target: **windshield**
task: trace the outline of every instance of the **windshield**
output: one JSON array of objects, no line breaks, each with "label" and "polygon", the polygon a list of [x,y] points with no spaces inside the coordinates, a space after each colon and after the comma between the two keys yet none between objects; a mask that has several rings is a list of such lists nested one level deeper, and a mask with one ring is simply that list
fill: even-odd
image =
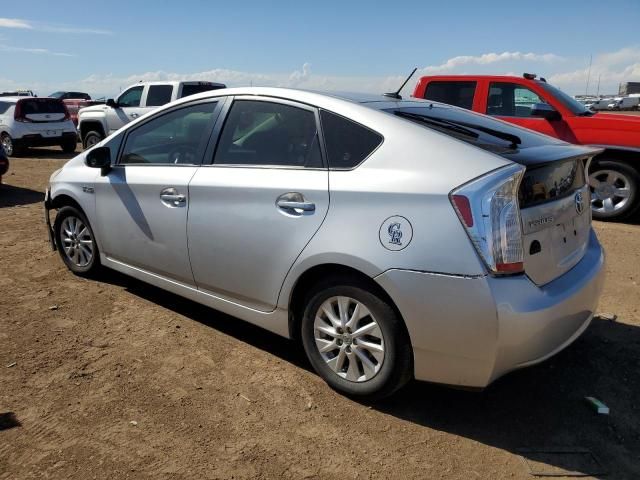
[{"label": "windshield", "polygon": [[49,95],[50,98],[61,98],[64,94],[66,92],[62,91],[58,91]]},{"label": "windshield", "polygon": [[594,113],[588,109],[581,103],[576,100],[572,97],[561,90],[545,82],[537,81],[537,84],[552,96],[560,102],[575,115],[580,116],[591,115]]}]

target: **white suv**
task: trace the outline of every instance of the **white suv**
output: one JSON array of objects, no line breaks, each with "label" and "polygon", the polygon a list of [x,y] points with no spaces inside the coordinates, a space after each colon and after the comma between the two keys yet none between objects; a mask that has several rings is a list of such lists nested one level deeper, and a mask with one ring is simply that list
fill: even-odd
[{"label": "white suv", "polygon": [[64,152],[70,153],[75,151],[77,143],[77,131],[62,100],[52,98],[18,97],[1,97],[0,102],[0,141],[8,156],[20,155],[26,148],[36,146],[60,146]]}]

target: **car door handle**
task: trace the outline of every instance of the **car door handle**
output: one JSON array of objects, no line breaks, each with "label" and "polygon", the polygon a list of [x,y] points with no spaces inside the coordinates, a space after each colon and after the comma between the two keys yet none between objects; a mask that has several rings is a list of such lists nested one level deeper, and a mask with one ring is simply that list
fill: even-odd
[{"label": "car door handle", "polygon": [[140,115],[137,113],[132,113],[130,114],[132,118],[136,118]]},{"label": "car door handle", "polygon": [[160,199],[164,202],[170,204],[170,206],[178,206],[186,202],[186,195],[182,194],[179,194],[175,188],[168,188],[161,191],[160,195]]},{"label": "car door handle", "polygon": [[277,203],[277,207],[285,209],[295,209],[310,212],[315,210],[315,204],[311,202],[302,201],[298,202],[299,201],[293,201],[279,200]]}]

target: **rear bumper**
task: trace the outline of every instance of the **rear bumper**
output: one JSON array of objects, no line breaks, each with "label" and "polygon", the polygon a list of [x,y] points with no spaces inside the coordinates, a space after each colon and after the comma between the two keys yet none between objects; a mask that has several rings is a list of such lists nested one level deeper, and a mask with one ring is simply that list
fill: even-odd
[{"label": "rear bumper", "polygon": [[538,287],[524,275],[509,277],[466,277],[396,270],[389,270],[375,279],[387,291],[398,307],[408,328],[414,354],[414,371],[416,379],[470,387],[484,387],[509,371],[543,361],[569,345],[587,328],[595,311],[604,281],[604,253],[592,230],[587,250],[582,260],[568,272],[542,287]]},{"label": "rear bumper", "polygon": [[77,142],[78,136],[76,132],[64,132],[61,136],[49,137],[44,137],[40,134],[27,134],[20,138],[13,139],[15,145],[19,147],[28,147],[51,146],[57,146],[69,142]]}]

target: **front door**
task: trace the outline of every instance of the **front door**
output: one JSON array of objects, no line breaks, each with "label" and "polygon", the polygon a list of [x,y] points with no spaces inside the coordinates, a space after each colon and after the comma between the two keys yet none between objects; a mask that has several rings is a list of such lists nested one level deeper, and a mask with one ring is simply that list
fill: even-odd
[{"label": "front door", "polygon": [[189,249],[194,277],[198,288],[210,294],[262,311],[273,311],[286,275],[298,256],[317,231],[325,218],[329,206],[328,171],[323,164],[317,128],[317,112],[313,108],[285,101],[251,97],[234,99],[222,130],[212,166],[203,165],[196,173],[190,184],[190,206],[188,227]]},{"label": "front door", "polygon": [[118,108],[111,108],[107,110],[107,121],[108,129],[107,136],[131,121],[144,114],[144,110],[141,106],[141,102],[144,88],[141,84],[128,89],[120,95],[116,101]]},{"label": "front door", "polygon": [[537,103],[548,103],[544,98],[525,86],[508,82],[490,82],[487,100],[487,114],[526,128],[570,142],[576,140],[572,138],[571,130],[563,119],[551,120],[531,115],[533,105]]},{"label": "front door", "polygon": [[126,133],[118,162],[106,176],[98,178],[95,185],[97,221],[102,252],[113,260],[183,282],[193,285],[193,277],[190,267],[186,236],[187,216],[190,201],[188,187],[190,181],[198,169],[209,139],[217,110],[217,102],[203,101],[160,113]]}]

